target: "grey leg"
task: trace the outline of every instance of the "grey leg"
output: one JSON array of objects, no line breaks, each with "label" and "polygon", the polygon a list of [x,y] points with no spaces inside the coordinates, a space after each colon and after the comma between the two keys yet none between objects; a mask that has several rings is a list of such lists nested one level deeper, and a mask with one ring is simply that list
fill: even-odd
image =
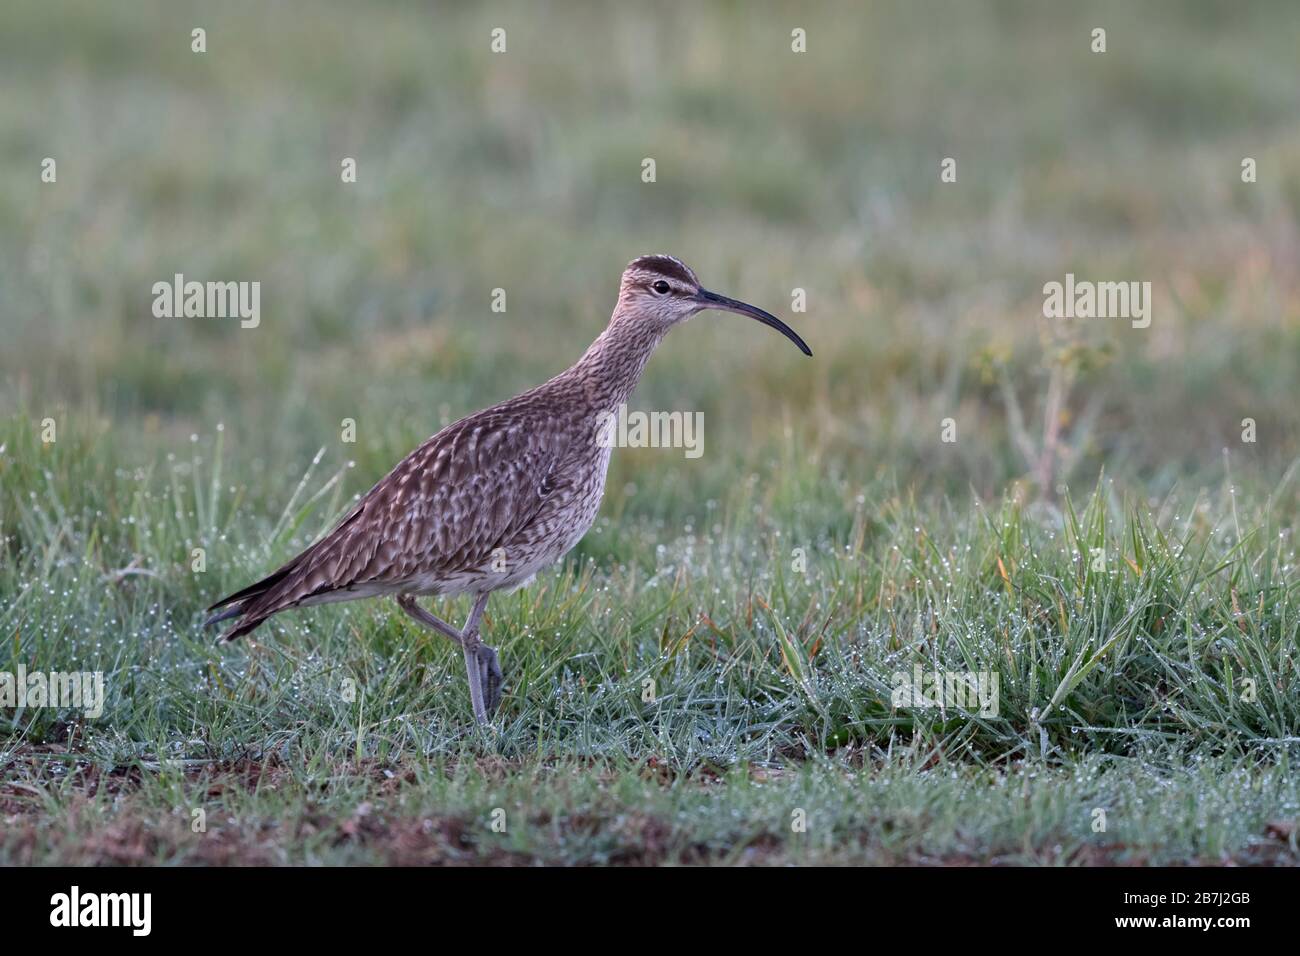
[{"label": "grey leg", "polygon": [[503,676],[495,649],[485,644],[479,644],[478,649],[479,666],[484,690],[484,705],[489,716],[494,715],[501,701]]},{"label": "grey leg", "polygon": [[502,677],[495,650],[483,644],[479,635],[479,621],[489,598],[489,594],[481,594],[476,600],[461,634],[473,709],[479,724],[486,724],[490,714],[494,712],[500,700],[500,686]]},{"label": "grey leg", "polygon": [[402,594],[397,597],[398,606],[414,620],[440,633],[462,647],[465,658],[472,704],[476,720],[484,725],[500,703],[503,675],[494,649],[482,643],[478,630],[479,622],[488,600],[488,593],[478,596],[464,627],[459,631],[418,604],[413,594]]},{"label": "grey leg", "polygon": [[409,594],[401,594],[397,596],[397,604],[406,614],[418,622],[437,631],[460,646],[463,642],[462,633],[434,615],[418,604],[414,596]]},{"label": "grey leg", "polygon": [[476,600],[462,633],[467,651],[472,641],[475,647],[475,653],[485,712],[489,716],[494,714],[500,702],[503,676],[495,649],[481,642],[478,625],[489,598],[490,594],[482,594]]}]

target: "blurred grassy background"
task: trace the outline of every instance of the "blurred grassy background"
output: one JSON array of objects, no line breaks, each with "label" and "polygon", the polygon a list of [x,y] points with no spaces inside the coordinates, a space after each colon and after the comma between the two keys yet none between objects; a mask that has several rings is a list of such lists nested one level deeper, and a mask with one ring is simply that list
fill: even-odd
[{"label": "blurred grassy background", "polygon": [[[1062,421],[1095,415],[1072,477],[1090,484],[1099,468],[1151,491],[1222,477],[1221,449],[1234,448],[1240,473],[1272,481],[1298,453],[1294,390],[1300,359],[1300,12],[1288,3],[1031,4],[1027,3],[687,4],[598,9],[566,4],[18,3],[6,3],[0,41],[0,222],[0,404],[25,415],[96,422],[122,451],[149,462],[223,423],[237,478],[269,493],[325,445],[327,464],[357,459],[358,490],[439,425],[538,382],[573,362],[606,321],[622,265],[640,252],[669,251],[692,263],[706,284],[786,315],[816,349],[815,361],[737,317],[707,315],[670,338],[650,367],[636,405],[705,411],[705,457],[695,461],[648,449],[616,455],[610,488],[636,483],[639,494],[612,507],[674,520],[780,457],[821,482],[832,510],[873,477],[928,491],[997,494],[1027,470],[1008,432],[1001,380],[1013,387],[1036,434],[1049,370],[1065,348],[1084,359]],[[1050,326],[1041,316],[1043,284],[1070,273],[1096,280],[1151,280],[1156,300],[1151,329],[1100,318]],[[262,326],[244,331],[235,320],[153,318],[151,285],[179,271],[188,278],[262,281]],[[357,445],[338,443],[341,418],[358,420]],[[1108,53],[1089,53],[1089,30],[1108,29]],[[340,183],[341,158],[358,159],[359,183]],[[1258,420],[1259,444],[1242,445],[1240,419]],[[57,185],[38,181],[43,156],[58,160]],[[958,183],[939,183],[939,161],[957,158]],[[789,314],[793,287],[807,289],[808,314]],[[940,420],[957,419],[959,442],[939,443]],[[1258,160],[1259,182],[1240,182],[1241,157]],[[807,30],[808,53],[790,53],[790,29]],[[507,29],[508,53],[489,52],[489,32]],[[207,54],[190,52],[192,27],[207,29]],[[639,181],[644,156],[657,159],[658,183]],[[507,289],[508,312],[490,312],[492,288]]]}]

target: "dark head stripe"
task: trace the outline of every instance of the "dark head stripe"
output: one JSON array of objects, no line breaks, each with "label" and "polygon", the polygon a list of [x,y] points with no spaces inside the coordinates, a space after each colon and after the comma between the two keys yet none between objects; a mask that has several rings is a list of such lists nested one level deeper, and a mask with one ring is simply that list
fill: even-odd
[{"label": "dark head stripe", "polygon": [[642,256],[635,259],[628,265],[627,270],[645,272],[671,279],[690,285],[697,285],[698,281],[692,271],[681,262],[670,256],[657,254]]}]

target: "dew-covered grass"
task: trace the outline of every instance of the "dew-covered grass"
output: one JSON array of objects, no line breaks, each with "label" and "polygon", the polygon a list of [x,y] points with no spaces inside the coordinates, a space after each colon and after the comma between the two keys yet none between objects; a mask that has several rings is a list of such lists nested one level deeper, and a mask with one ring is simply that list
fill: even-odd
[{"label": "dew-covered grass", "polygon": [[[253,509],[223,477],[222,431],[192,444],[187,458],[133,471],[104,437],[68,435],[44,447],[34,426],[12,420],[2,434],[7,491],[8,548],[0,622],[8,671],[103,671],[108,700],[96,720],[59,707],[6,710],[3,751],[12,858],[69,861],[95,827],[128,828],[137,850],[94,849],[96,859],[265,860],[819,861],[1203,862],[1288,859],[1285,826],[1300,810],[1289,766],[1298,738],[1294,543],[1273,509],[1295,497],[1280,485],[1267,506],[1245,506],[1235,488],[1208,490],[1185,504],[1126,500],[1107,478],[1079,502],[1027,505],[1011,500],[923,506],[880,484],[845,492],[850,521],[807,532],[803,567],[787,528],[740,492],[711,522],[671,529],[649,518],[604,522],[572,558],[525,590],[493,599],[485,628],[508,670],[505,707],[489,732],[473,729],[459,652],[381,600],[283,615],[249,641],[219,648],[199,626],[206,603],[310,541],[331,511],[341,478],[314,464],[274,507]],[[928,671],[996,673],[999,696],[990,712],[970,698],[927,708],[894,697],[898,674]],[[311,807],[310,840],[266,836]],[[210,845],[186,831],[190,812],[201,809],[222,839]],[[497,808],[528,831],[504,839],[490,828]],[[435,607],[456,620],[465,602],[447,599]],[[797,833],[792,813],[815,821]]]}]

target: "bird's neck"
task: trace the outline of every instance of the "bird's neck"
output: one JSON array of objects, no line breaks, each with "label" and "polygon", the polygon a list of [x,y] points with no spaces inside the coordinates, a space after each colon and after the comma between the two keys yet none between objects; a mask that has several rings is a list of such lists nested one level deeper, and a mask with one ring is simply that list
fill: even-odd
[{"label": "bird's neck", "polygon": [[598,411],[610,410],[626,402],[637,385],[651,354],[662,338],[665,331],[647,323],[627,319],[616,311],[608,326],[569,371],[594,409]]}]

